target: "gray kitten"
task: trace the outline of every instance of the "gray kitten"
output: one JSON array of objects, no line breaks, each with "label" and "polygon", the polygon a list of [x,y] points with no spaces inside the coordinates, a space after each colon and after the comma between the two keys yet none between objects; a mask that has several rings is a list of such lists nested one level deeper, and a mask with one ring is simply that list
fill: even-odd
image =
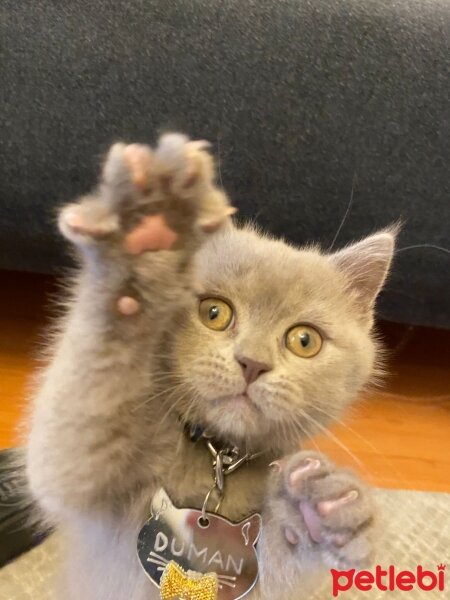
[{"label": "gray kitten", "polygon": [[155,151],[146,146],[115,144],[109,152],[97,190],[60,212],[60,230],[79,250],[81,264],[69,306],[53,343],[51,361],[42,376],[32,412],[28,448],[27,472],[31,491],[51,523],[58,525],[66,542],[64,574],[60,596],[68,600],[152,600],[159,594],[145,576],[136,556],[136,541],[156,490],[163,485],[176,507],[200,507],[211,484],[211,459],[202,440],[194,444],[185,434],[183,423],[200,424],[220,440],[261,455],[228,477],[221,513],[236,522],[259,510],[264,524],[258,547],[261,580],[247,598],[289,600],[307,597],[323,569],[361,567],[371,560],[375,516],[369,492],[355,474],[335,466],[323,455],[298,450],[300,440],[339,415],[375,374],[379,351],[372,332],[374,303],[387,275],[393,253],[395,232],[386,230],[331,255],[314,248],[298,249],[248,228],[237,228],[229,221],[232,210],[224,193],[214,185],[212,161],[202,142],[193,142],[178,134],[163,135]]}]

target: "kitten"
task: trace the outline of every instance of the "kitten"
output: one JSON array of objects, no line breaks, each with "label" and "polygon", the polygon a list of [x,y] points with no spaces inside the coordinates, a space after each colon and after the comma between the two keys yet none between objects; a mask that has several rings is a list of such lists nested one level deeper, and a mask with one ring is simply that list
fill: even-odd
[{"label": "kitten", "polygon": [[369,491],[355,475],[337,467],[319,453],[297,450],[301,440],[337,417],[371,378],[377,367],[378,346],[372,335],[374,302],[388,272],[394,248],[394,231],[383,231],[331,255],[314,248],[298,249],[248,228],[234,227],[226,194],[214,185],[212,159],[201,142],[193,142],[178,133],[163,136],[154,150],[146,146],[115,144],[108,154],[97,190],[60,211],[60,232],[78,248],[80,267],[70,304],[55,340],[51,358],[34,401],[28,445],[27,471],[30,489],[49,520],[60,529],[67,544],[64,552],[66,565],[60,596],[68,600],[153,600],[159,594],[145,576],[136,555],[136,541],[156,490],[163,486],[176,507],[200,507],[212,483],[211,458],[203,441],[192,442],[183,430],[186,423],[205,427],[216,439],[260,455],[227,478],[221,513],[236,523],[258,510],[262,515],[262,533],[258,545],[260,580],[248,598],[290,600],[307,597],[321,569],[360,567],[370,561],[373,552],[374,512]]}]

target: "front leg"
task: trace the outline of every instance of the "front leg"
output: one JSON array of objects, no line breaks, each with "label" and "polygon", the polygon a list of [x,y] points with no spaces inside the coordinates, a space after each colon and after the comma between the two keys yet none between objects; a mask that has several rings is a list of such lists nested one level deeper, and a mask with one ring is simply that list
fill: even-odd
[{"label": "front leg", "polygon": [[315,452],[301,451],[274,464],[263,519],[263,535],[259,547],[261,576],[259,597],[280,600],[296,600],[306,598],[323,579],[329,568],[343,569],[362,568],[370,564],[373,557],[373,549],[375,513],[370,491],[351,471],[334,466],[325,456]]},{"label": "front leg", "polygon": [[59,220],[60,230],[78,249],[82,264],[73,292],[73,298],[56,338],[49,367],[43,373],[33,409],[28,447],[27,473],[32,493],[48,514],[58,520],[68,518],[71,514],[107,506],[111,511],[123,506],[154,476],[148,458],[163,453],[152,433],[161,416],[161,400],[150,401],[162,376],[156,372],[161,337],[174,312],[192,299],[192,257],[208,232],[220,226],[231,212],[225,196],[213,183],[212,162],[202,143],[189,141],[184,136],[172,134],[162,137],[155,151],[146,146],[117,144],[109,151],[98,188],[90,195],[62,209]]}]

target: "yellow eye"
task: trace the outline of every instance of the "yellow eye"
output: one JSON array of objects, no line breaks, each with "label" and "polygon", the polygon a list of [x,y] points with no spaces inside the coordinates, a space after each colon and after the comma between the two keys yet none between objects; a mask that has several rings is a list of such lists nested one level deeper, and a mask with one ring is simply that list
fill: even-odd
[{"label": "yellow eye", "polygon": [[321,349],[323,341],[321,336],[317,330],[307,325],[298,325],[288,331],[286,337],[286,345],[288,349],[296,355],[303,358],[310,358],[318,354]]},{"label": "yellow eye", "polygon": [[233,318],[233,309],[228,303],[223,300],[216,298],[207,298],[200,301],[199,310],[199,316],[202,323],[209,328],[216,331],[223,331],[229,326]]}]

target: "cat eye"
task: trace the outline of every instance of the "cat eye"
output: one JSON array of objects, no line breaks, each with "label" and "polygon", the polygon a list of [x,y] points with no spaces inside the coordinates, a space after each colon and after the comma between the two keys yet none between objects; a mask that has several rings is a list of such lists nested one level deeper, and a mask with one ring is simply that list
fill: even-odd
[{"label": "cat eye", "polygon": [[319,353],[321,349],[323,341],[322,337],[318,331],[312,327],[305,325],[297,325],[289,330],[286,335],[286,345],[289,350],[296,355],[303,358],[309,358],[313,357]]},{"label": "cat eye", "polygon": [[229,327],[233,319],[234,312],[231,306],[223,300],[218,298],[206,298],[201,300],[199,306],[199,318],[204,325],[210,329],[217,331],[223,331]]}]

